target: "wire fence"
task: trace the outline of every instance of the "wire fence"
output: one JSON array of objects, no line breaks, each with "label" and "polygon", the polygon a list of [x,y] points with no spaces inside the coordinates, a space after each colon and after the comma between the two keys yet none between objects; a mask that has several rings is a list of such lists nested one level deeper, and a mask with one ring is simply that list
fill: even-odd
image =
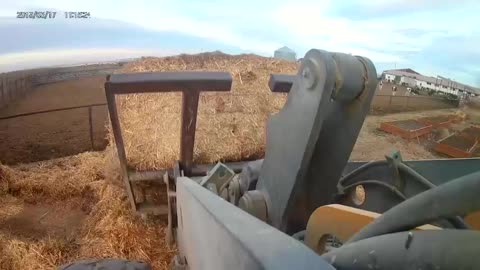
[{"label": "wire fence", "polygon": [[[13,164],[23,162],[31,162],[76,154],[86,151],[92,151],[103,150],[108,143],[106,139],[107,131],[106,126],[108,119],[107,103],[96,103],[87,105],[68,107],[24,113],[0,117],[0,161],[7,164]],[[448,102],[441,98],[422,96],[406,96],[376,95],[372,102],[370,114],[390,113],[406,111],[444,109],[457,107],[453,104]]]},{"label": "wire fence", "polygon": [[30,162],[77,154],[81,152],[103,150],[107,144],[106,139],[107,129],[106,131],[107,112],[106,103],[93,104],[38,111],[5,116],[0,117],[0,161],[6,164],[13,164],[21,162]]},{"label": "wire fence", "polygon": [[1,108],[12,101],[24,95],[33,89],[31,78],[31,73],[20,71],[16,71],[18,72],[2,73],[0,75],[0,108]]},{"label": "wire fence", "polygon": [[406,111],[432,110],[441,109],[455,108],[459,106],[458,101],[454,102],[447,100],[443,98],[426,96],[404,96],[382,95],[375,95],[372,102],[371,107],[371,114],[386,113],[392,113]]}]

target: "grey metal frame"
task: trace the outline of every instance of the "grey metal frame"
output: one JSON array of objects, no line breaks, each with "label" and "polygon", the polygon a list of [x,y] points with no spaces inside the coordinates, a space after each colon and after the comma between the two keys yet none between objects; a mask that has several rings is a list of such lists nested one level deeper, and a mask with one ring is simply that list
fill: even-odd
[{"label": "grey metal frame", "polygon": [[[376,73],[372,63],[365,58],[316,50],[311,50],[303,60],[284,107],[278,114],[271,117],[267,127],[267,151],[264,161],[258,161],[240,174],[240,180],[232,180],[233,191],[244,192],[238,204],[230,200],[230,203],[186,177],[179,177],[177,181],[178,253],[173,265],[173,269],[335,269],[390,269],[394,260],[396,269],[404,269],[414,265],[422,268],[435,267],[454,270],[457,263],[467,269],[476,269],[480,264],[478,258],[471,259],[480,241],[480,233],[471,231],[451,231],[421,232],[377,235],[401,230],[404,223],[410,221],[405,229],[411,229],[423,223],[466,213],[479,208],[480,200],[472,204],[480,183],[479,178],[480,159],[417,161],[403,161],[398,153],[393,153],[384,160],[367,163],[347,162],[370,105],[376,86]],[[323,256],[313,256],[312,252],[294,238],[287,236],[305,229],[310,214],[318,207],[329,203],[340,203],[385,214],[386,218],[378,218],[367,232],[371,238],[347,244]],[[350,201],[351,190],[347,188],[364,183],[367,196],[360,206]],[[444,258],[447,253],[444,247],[457,240],[467,245],[458,253],[453,248],[454,264]],[[288,92],[282,78],[273,76],[269,85],[272,91]],[[417,205],[427,205],[426,200],[437,212],[434,217],[428,215],[430,208],[426,207],[416,215],[414,210]],[[431,253],[431,242],[412,241],[412,237],[430,239],[444,243],[441,247],[436,246]],[[468,198],[460,198],[452,209],[446,206],[455,194],[468,194]],[[398,227],[396,220],[406,215],[410,216]],[[246,192],[234,186],[250,186]],[[433,203],[442,199],[441,208]],[[468,180],[468,185],[460,182]]]},{"label": "grey metal frame", "polygon": [[[299,231],[310,215],[317,207],[328,203],[336,190],[336,184],[347,162],[369,109],[377,84],[377,75],[373,63],[367,58],[338,53],[331,53],[319,50],[310,50],[306,55],[291,88],[285,105],[279,113],[270,117],[267,127],[267,143],[266,152],[257,187],[264,195],[268,210],[268,222],[277,228],[290,234]],[[277,78],[279,83],[285,80]]]},{"label": "grey metal frame", "polygon": [[[132,182],[137,181],[163,181],[163,176],[167,170],[157,171],[137,171],[129,168],[125,151],[118,112],[115,99],[115,95],[124,94],[169,92],[178,91],[183,92],[182,99],[181,145],[180,154],[180,164],[185,175],[191,175],[193,167],[193,155],[198,104],[199,96],[201,91],[229,91],[232,83],[232,79],[231,74],[224,72],[151,72],[149,73],[140,73],[120,74],[108,75],[105,84],[105,90],[110,118],[121,169],[123,180],[127,190],[128,196],[132,209],[137,210],[137,204],[132,189]],[[168,211],[166,206],[164,212]]]},{"label": "grey metal frame", "polygon": [[215,270],[234,269],[238,270],[273,269],[280,270],[285,269],[308,269],[333,270],[333,267],[303,244],[243,211],[237,207],[220,198],[187,177],[179,177],[177,182],[178,247],[181,254],[189,256],[178,256],[172,269],[204,269]]}]

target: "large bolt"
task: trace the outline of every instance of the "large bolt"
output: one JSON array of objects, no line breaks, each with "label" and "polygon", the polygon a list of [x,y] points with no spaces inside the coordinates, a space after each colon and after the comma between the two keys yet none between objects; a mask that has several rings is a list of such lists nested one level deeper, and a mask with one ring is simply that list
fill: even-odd
[{"label": "large bolt", "polygon": [[306,80],[310,75],[310,71],[308,67],[306,68],[302,71],[302,75]]},{"label": "large bolt", "polygon": [[304,83],[306,88],[309,89],[313,89],[316,85],[318,78],[317,79],[317,74],[315,73],[316,69],[316,65],[312,59],[305,59],[304,62],[304,66],[302,72],[301,70],[301,75],[303,78]]},{"label": "large bolt", "polygon": [[240,208],[254,216],[263,221],[267,221],[267,208],[265,198],[262,192],[257,190],[253,190],[247,192],[240,198],[239,205]]},{"label": "large bolt", "polygon": [[230,202],[235,205],[238,205],[240,198],[241,194],[241,190],[239,180],[239,178],[237,174],[230,183],[228,189],[228,197]]},{"label": "large bolt", "polygon": [[355,191],[352,194],[352,201],[358,206],[362,205],[365,201],[366,197],[366,193],[364,188],[362,185],[358,185],[355,187]]}]

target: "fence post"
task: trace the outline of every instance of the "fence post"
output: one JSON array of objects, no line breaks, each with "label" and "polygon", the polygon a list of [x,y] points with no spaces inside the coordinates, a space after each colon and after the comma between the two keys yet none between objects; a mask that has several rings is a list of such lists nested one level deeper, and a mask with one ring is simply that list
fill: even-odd
[{"label": "fence post", "polygon": [[14,77],[13,79],[11,75],[9,79],[8,77],[9,91],[9,101],[10,103],[13,99],[14,82]]},{"label": "fence post", "polygon": [[91,145],[92,151],[94,151],[95,150],[94,145],[94,138],[93,131],[92,114],[92,106],[89,106],[88,109],[89,125],[89,129]]},{"label": "fence post", "polygon": [[9,97],[10,102],[14,100],[15,90],[15,75],[14,75],[10,78],[9,82],[10,80],[9,86],[10,84],[9,91],[9,95],[10,99]]},{"label": "fence post", "polygon": [[10,83],[11,85],[9,78],[10,77],[6,74],[4,78],[4,83],[6,87],[5,88],[5,102],[7,105],[10,101]]},{"label": "fence post", "polygon": [[5,74],[4,79],[3,77],[4,87],[4,97],[5,105],[7,105],[9,104],[10,96],[10,88],[8,74]]},{"label": "fence post", "polygon": [[0,108],[3,107],[4,103],[4,89],[5,87],[3,82],[3,78],[4,74],[0,74]]},{"label": "fence post", "polygon": [[13,99],[17,99],[16,98],[18,95],[18,87],[19,89],[18,83],[19,81],[17,76],[14,80],[14,88]]},{"label": "fence post", "polygon": [[25,79],[26,77],[24,72],[22,72],[21,81],[21,89],[22,97],[25,93],[26,95],[26,86]]}]

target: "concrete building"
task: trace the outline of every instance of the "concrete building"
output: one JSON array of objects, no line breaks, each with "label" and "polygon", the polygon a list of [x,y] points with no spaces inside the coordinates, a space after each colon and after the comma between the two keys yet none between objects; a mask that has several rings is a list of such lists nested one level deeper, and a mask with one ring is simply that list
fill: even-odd
[{"label": "concrete building", "polygon": [[416,84],[416,79],[408,77],[401,77],[400,80],[400,84],[406,85],[412,87],[414,87]]},{"label": "concrete building", "polygon": [[425,76],[411,69],[396,69],[394,70],[388,70],[384,71],[382,75],[382,79],[390,82],[398,84],[402,84],[413,88],[415,87],[421,89],[438,91],[442,93],[451,94],[458,96],[471,95],[469,96],[480,95],[480,89],[454,81],[444,77],[440,76],[435,77]]},{"label": "concrete building", "polygon": [[296,53],[291,49],[285,46],[284,47],[277,49],[274,53],[274,58],[286,60],[291,61],[296,61]]}]

